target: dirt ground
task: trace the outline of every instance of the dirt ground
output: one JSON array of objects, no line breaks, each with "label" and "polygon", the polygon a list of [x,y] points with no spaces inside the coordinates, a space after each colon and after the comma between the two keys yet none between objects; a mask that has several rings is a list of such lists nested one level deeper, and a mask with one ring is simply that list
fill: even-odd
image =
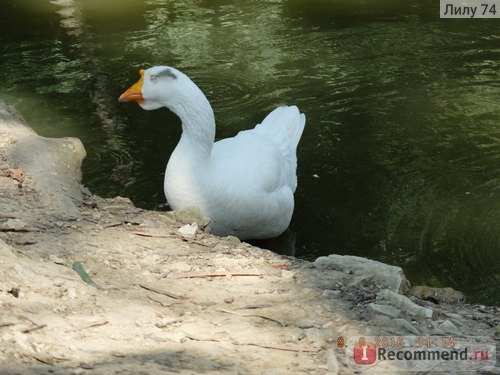
[{"label": "dirt ground", "polygon": [[[497,307],[452,303],[462,298],[454,292],[435,296],[433,302],[407,296],[409,284],[399,268],[355,257],[329,256],[308,262],[254,247],[233,237],[218,238],[185,224],[204,221],[194,213],[175,214],[138,209],[126,198],[101,199],[80,186],[80,163],[85,153],[79,141],[73,139],[49,140],[37,136],[12,109],[0,104],[0,374],[358,374],[347,359],[353,348],[344,346],[347,339],[361,335],[426,335],[483,336],[498,339],[500,319]],[[91,279],[84,280],[76,270],[80,264]],[[494,367],[477,373],[498,374],[500,368]]]}]

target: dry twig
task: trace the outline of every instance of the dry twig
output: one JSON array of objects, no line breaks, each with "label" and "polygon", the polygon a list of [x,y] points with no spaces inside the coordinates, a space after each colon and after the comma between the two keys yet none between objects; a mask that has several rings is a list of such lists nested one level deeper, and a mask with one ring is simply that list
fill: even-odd
[{"label": "dry twig", "polygon": [[47,327],[47,325],[45,324],[40,324],[32,327],[21,330],[22,333],[29,333],[34,331],[37,330]]},{"label": "dry twig", "polygon": [[66,331],[66,332],[70,332],[82,330],[86,329],[100,326],[108,324],[110,322],[105,318],[103,318],[96,321],[82,324],[80,325],[67,330]]},{"label": "dry twig", "polygon": [[216,310],[225,313],[239,316],[244,317],[256,317],[271,321],[277,323],[283,327],[287,326],[288,325],[281,321],[264,315],[254,314],[249,314],[239,313],[234,311],[222,309],[220,309]]},{"label": "dry twig", "polygon": [[142,288],[148,290],[155,293],[160,294],[167,296],[171,298],[183,300],[187,299],[187,297],[180,295],[175,294],[161,289],[143,284],[137,284]]},{"label": "dry twig", "polygon": [[178,277],[179,278],[202,278],[221,277],[232,277],[257,276],[261,276],[261,274],[259,273],[245,272],[227,272],[223,273],[218,273],[196,274],[188,274]]},{"label": "dry twig", "polygon": [[206,247],[211,247],[203,242],[197,240],[179,236],[171,235],[159,235],[150,233],[135,231],[132,232],[132,234],[144,237],[159,238],[166,238],[179,239],[186,242],[195,244]]}]

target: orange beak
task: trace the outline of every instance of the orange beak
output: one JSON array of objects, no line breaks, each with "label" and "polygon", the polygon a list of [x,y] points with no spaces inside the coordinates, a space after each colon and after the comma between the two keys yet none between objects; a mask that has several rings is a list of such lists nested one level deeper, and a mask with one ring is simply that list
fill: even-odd
[{"label": "orange beak", "polygon": [[144,99],[142,95],[142,89],[144,78],[144,72],[145,72],[142,68],[139,72],[141,77],[140,77],[139,81],[138,81],[134,84],[119,97],[119,101],[122,102],[137,101],[140,105],[144,100]]}]

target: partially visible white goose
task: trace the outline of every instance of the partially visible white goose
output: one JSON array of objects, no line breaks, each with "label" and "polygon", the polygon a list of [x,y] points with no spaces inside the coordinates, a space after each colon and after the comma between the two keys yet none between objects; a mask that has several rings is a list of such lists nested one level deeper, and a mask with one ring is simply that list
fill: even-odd
[{"label": "partially visible white goose", "polygon": [[164,189],[167,200],[173,209],[180,209],[189,206],[198,206],[203,214],[212,219],[207,230],[218,235],[233,235],[243,239],[260,239],[276,237],[286,230],[290,223],[294,207],[294,194],[297,184],[296,170],[297,164],[296,149],[305,125],[305,115],[300,113],[296,106],[280,107],[271,112],[264,120],[253,129],[239,132],[235,137],[215,142],[215,119],[210,103],[200,89],[182,72],[168,66],[158,66],[140,71],[141,79],[119,97],[121,102],[136,101],[144,110],[151,110],[166,106],[182,120],[182,133],[181,138],[170,158],[165,172]]}]

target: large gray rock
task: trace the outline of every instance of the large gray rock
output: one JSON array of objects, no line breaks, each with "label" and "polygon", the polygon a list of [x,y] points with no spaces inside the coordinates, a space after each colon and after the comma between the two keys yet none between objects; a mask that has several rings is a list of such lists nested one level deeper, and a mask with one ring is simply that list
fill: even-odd
[{"label": "large gray rock", "polygon": [[409,284],[401,268],[396,266],[389,265],[376,261],[354,256],[332,254],[330,255],[317,258],[314,263],[316,269],[321,271],[334,270],[348,273],[365,278],[369,278],[384,288],[402,294],[406,292],[409,287]]},{"label": "large gray rock", "polygon": [[[38,136],[26,123],[22,117],[11,107],[0,101],[0,153],[4,156],[7,167],[14,169],[21,168],[24,178],[23,187],[27,186],[37,192],[37,201],[28,203],[35,207],[44,209],[45,214],[65,218],[76,217],[78,213],[78,207],[82,202],[82,196],[80,187],[81,177],[81,163],[86,154],[85,150],[80,140],[73,138],[63,138],[57,139]],[[26,207],[25,211],[30,212],[30,207]]]},{"label": "large gray rock", "polygon": [[385,303],[395,307],[408,314],[414,316],[418,316],[426,318],[431,318],[433,314],[433,309],[417,305],[411,299],[406,296],[396,293],[388,289],[385,289],[380,291],[377,295],[377,302]]}]

